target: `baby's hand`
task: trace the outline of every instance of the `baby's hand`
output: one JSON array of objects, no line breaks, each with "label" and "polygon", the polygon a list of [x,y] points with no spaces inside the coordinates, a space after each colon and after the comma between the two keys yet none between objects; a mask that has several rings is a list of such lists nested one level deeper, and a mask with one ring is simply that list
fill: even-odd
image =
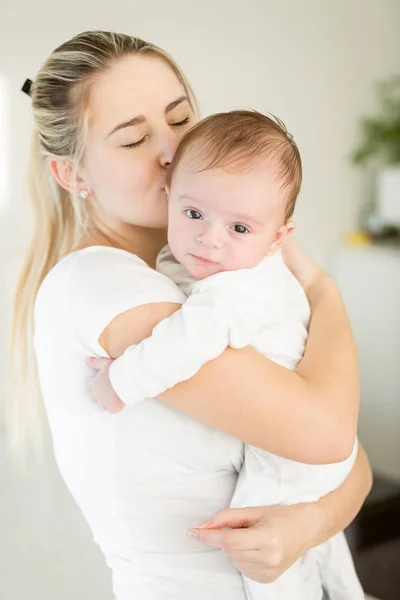
[{"label": "baby's hand", "polygon": [[88,366],[96,370],[98,372],[90,379],[90,389],[92,396],[97,404],[109,412],[114,414],[120,412],[125,406],[125,405],[116,394],[111,384],[109,374],[109,369],[113,361],[112,359],[90,357],[87,361]]}]

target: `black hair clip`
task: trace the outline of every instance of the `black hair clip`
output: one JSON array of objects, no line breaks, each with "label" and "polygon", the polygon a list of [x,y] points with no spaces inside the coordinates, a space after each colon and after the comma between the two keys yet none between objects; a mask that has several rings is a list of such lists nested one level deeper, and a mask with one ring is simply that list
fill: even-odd
[{"label": "black hair clip", "polygon": [[22,91],[29,96],[31,96],[31,88],[33,83],[32,80],[28,79],[26,79],[21,89],[21,91]]}]

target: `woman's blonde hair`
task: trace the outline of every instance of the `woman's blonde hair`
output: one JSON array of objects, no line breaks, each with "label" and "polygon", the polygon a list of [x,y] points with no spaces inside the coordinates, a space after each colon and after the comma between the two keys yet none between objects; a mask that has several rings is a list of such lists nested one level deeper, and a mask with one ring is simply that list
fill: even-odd
[{"label": "woman's blonde hair", "polygon": [[35,124],[32,145],[29,175],[29,190],[32,201],[34,216],[34,232],[16,288],[11,337],[11,385],[7,419],[11,445],[16,450],[26,447],[28,439],[36,449],[41,441],[41,427],[42,401],[38,383],[36,360],[33,345],[34,323],[34,305],[37,292],[46,275],[61,258],[70,252],[86,226],[87,216],[85,204],[57,184],[49,169],[48,158],[52,155],[67,157],[71,160],[75,175],[85,149],[86,133],[85,109],[88,88],[95,78],[108,69],[117,61],[129,55],[144,55],[159,58],[170,66],[185,90],[193,110],[197,113],[197,103],[189,83],[174,60],[163,50],[140,39],[127,35],[104,31],[88,31],[80,34],[58,47],[50,56],[37,75],[29,90]]}]

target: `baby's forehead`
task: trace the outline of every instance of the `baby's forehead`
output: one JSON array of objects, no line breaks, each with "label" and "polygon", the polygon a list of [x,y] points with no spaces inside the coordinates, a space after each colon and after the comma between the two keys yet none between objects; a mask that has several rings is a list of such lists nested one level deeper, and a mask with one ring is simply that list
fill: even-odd
[{"label": "baby's forehead", "polygon": [[184,156],[176,167],[173,177],[173,184],[181,183],[188,185],[204,185],[211,184],[215,189],[219,187],[222,188],[238,187],[247,188],[251,191],[258,187],[261,192],[265,189],[265,194],[266,198],[271,197],[271,191],[283,197],[282,172],[276,160],[263,160],[253,161],[249,164],[242,161],[234,161],[221,165],[216,166],[210,165],[204,160],[200,161],[195,157],[188,156],[186,159]]},{"label": "baby's forehead", "polygon": [[247,172],[268,174],[269,177],[279,176],[285,167],[282,158],[276,153],[255,155],[251,157],[244,156],[239,152],[232,151],[221,157],[212,150],[208,152],[206,147],[201,146],[188,147],[180,157],[179,161],[176,165],[176,170],[187,171],[195,173],[219,169],[233,175],[239,175]]}]

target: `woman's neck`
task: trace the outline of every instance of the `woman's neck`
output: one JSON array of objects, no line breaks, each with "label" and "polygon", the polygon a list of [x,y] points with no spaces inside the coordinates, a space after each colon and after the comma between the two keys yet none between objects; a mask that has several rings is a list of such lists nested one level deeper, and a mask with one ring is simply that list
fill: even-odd
[{"label": "woman's neck", "polygon": [[81,239],[75,249],[77,250],[92,246],[99,245],[112,247],[124,250],[136,255],[147,263],[150,267],[154,268],[157,255],[161,249],[167,242],[167,231],[164,229],[153,229],[129,225],[123,225],[118,232],[103,225],[92,225],[89,227],[87,232]]}]

